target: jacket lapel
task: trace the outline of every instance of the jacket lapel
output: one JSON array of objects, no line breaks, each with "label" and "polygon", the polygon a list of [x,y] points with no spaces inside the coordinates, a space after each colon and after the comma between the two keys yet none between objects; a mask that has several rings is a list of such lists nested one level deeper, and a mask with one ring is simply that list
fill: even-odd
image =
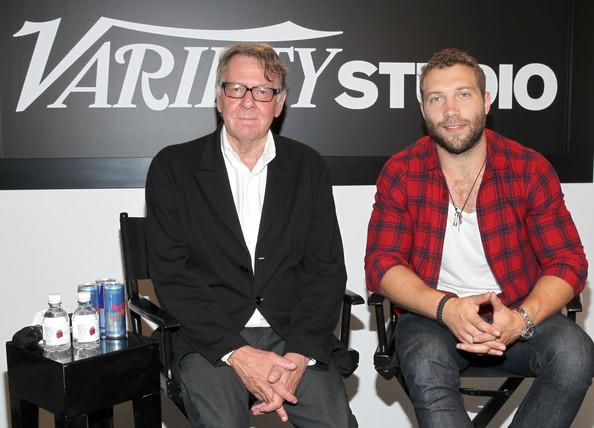
[{"label": "jacket lapel", "polygon": [[222,221],[231,231],[241,243],[245,246],[244,240],[232,195],[228,177],[220,147],[220,127],[211,137],[206,144],[203,151],[199,166],[195,173],[199,186],[203,193],[205,201],[212,207],[213,212],[217,213]]},{"label": "jacket lapel", "polygon": [[287,204],[293,192],[296,181],[295,175],[296,171],[295,165],[290,160],[281,142],[281,137],[275,136],[276,151],[277,153],[275,158],[268,166],[268,171],[265,198],[258,236],[258,241],[261,241],[266,234],[271,228]]}]

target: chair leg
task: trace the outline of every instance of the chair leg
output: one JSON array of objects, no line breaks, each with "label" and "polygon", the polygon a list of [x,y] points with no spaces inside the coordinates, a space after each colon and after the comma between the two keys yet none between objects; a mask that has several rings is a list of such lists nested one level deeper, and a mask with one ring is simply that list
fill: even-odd
[{"label": "chair leg", "polygon": [[160,428],[162,424],[160,393],[160,390],[154,393],[146,395],[139,399],[133,400],[133,404],[135,424],[136,428]]},{"label": "chair leg", "polygon": [[38,427],[38,414],[39,410],[38,407],[23,400],[20,400],[10,395],[11,413],[11,422],[13,428],[23,428]]},{"label": "chair leg", "polygon": [[87,428],[87,415],[82,415],[74,417],[68,417],[62,414],[55,414],[54,417],[55,428]]},{"label": "chair leg", "polygon": [[477,428],[485,428],[491,420],[505,403],[508,399],[522,382],[525,378],[517,377],[513,377],[505,380],[497,391],[492,391],[491,397],[484,406],[473,419],[473,425]]},{"label": "chair leg", "polygon": [[113,428],[113,407],[109,407],[88,414],[88,428]]}]

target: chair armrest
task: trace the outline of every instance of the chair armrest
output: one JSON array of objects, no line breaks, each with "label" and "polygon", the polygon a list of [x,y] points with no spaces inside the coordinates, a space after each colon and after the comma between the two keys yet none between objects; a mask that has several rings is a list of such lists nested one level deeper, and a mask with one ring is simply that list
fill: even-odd
[{"label": "chair armrest", "polygon": [[566,308],[568,312],[582,312],[582,308],[581,297],[577,294],[571,301],[567,303]]},{"label": "chair armrest", "polygon": [[179,322],[167,312],[146,298],[141,296],[136,297],[131,297],[128,302],[128,307],[131,312],[136,314],[145,319],[157,324],[158,329],[153,332],[152,338],[160,343],[159,349],[161,362],[163,365],[163,374],[166,378],[168,395],[170,395],[175,388],[176,381],[172,381],[173,377],[172,370],[173,359],[172,340],[172,331],[180,328]]},{"label": "chair armrest", "polygon": [[375,293],[371,293],[368,299],[368,306],[374,306],[374,311],[376,322],[377,328],[378,342],[378,346],[376,350],[375,355],[381,354],[386,355],[388,347],[388,343],[386,335],[386,324],[383,305],[384,300],[384,296]]},{"label": "chair armrest", "polygon": [[368,305],[371,306],[383,305],[384,299],[385,299],[383,295],[375,293],[371,293],[368,299]]},{"label": "chair armrest", "polygon": [[398,374],[399,370],[394,364],[393,357],[395,352],[395,348],[393,336],[395,331],[396,317],[391,314],[389,316],[389,322],[386,328],[386,324],[383,305],[385,298],[381,294],[372,293],[368,299],[368,305],[373,306],[376,320],[376,324],[378,339],[378,345],[374,354],[374,365],[377,372],[383,377],[388,380],[392,378]]},{"label": "chair armrest", "polygon": [[365,302],[362,296],[358,294],[347,289],[346,289],[343,296],[343,303],[347,304],[356,305],[362,304]]},{"label": "chair armrest", "polygon": [[340,340],[348,349],[349,341],[351,311],[352,305],[357,305],[365,303],[363,297],[358,294],[346,289],[343,296],[342,303],[343,301],[341,317]]},{"label": "chair armrest", "polygon": [[139,315],[143,318],[147,319],[155,323],[160,327],[166,330],[175,329],[180,327],[179,322],[167,312],[144,297],[139,296],[138,298],[131,298],[128,303],[128,306],[130,311]]},{"label": "chair armrest", "polygon": [[569,302],[566,304],[567,315],[571,320],[575,322],[576,320],[576,315],[578,312],[582,312],[582,306],[581,299],[580,295],[577,295]]}]

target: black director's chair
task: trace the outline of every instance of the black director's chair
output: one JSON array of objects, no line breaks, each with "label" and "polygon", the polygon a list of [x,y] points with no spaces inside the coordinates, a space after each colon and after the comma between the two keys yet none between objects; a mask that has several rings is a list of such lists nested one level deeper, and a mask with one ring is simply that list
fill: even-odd
[{"label": "black director's chair", "polygon": [[[512,373],[488,366],[471,365],[461,372],[460,378],[503,378],[504,380],[497,390],[466,387],[459,388],[461,393],[469,396],[488,397],[489,399],[473,419],[474,426],[478,428],[486,427],[493,418],[522,382],[524,378]],[[372,292],[367,304],[374,307],[377,324],[378,346],[374,354],[374,365],[377,372],[388,381],[395,377],[408,395],[408,390],[397,364],[394,364],[395,359],[395,345],[394,336],[398,320],[393,305],[389,305],[389,318],[386,325],[384,310],[384,296]],[[566,305],[567,316],[575,322],[577,312],[583,311],[579,295]]]},{"label": "black director's chair", "polygon": [[[162,364],[161,379],[161,388],[185,415],[180,383],[175,377],[172,365],[174,360],[172,352],[172,333],[180,328],[178,321],[170,314],[145,297],[139,294],[139,281],[151,279],[147,261],[147,246],[145,233],[146,217],[130,217],[124,211],[120,216],[121,240],[125,271],[125,281],[133,332],[142,334],[142,319],[147,320],[157,325],[156,334],[151,335],[160,343],[160,355]],[[346,290],[342,300],[342,311],[339,338],[348,350],[349,361],[354,363],[353,368],[358,364],[358,352],[348,348],[349,338],[351,309],[352,305],[364,304],[363,298],[355,293]]]}]

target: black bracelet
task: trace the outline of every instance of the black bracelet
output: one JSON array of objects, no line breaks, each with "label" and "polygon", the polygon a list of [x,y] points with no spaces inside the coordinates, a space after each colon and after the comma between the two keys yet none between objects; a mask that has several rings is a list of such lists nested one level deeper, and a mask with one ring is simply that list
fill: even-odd
[{"label": "black bracelet", "polygon": [[441,299],[438,304],[436,314],[436,318],[437,322],[441,325],[445,325],[442,318],[443,314],[443,310],[446,302],[456,296],[452,294],[445,294]]}]

